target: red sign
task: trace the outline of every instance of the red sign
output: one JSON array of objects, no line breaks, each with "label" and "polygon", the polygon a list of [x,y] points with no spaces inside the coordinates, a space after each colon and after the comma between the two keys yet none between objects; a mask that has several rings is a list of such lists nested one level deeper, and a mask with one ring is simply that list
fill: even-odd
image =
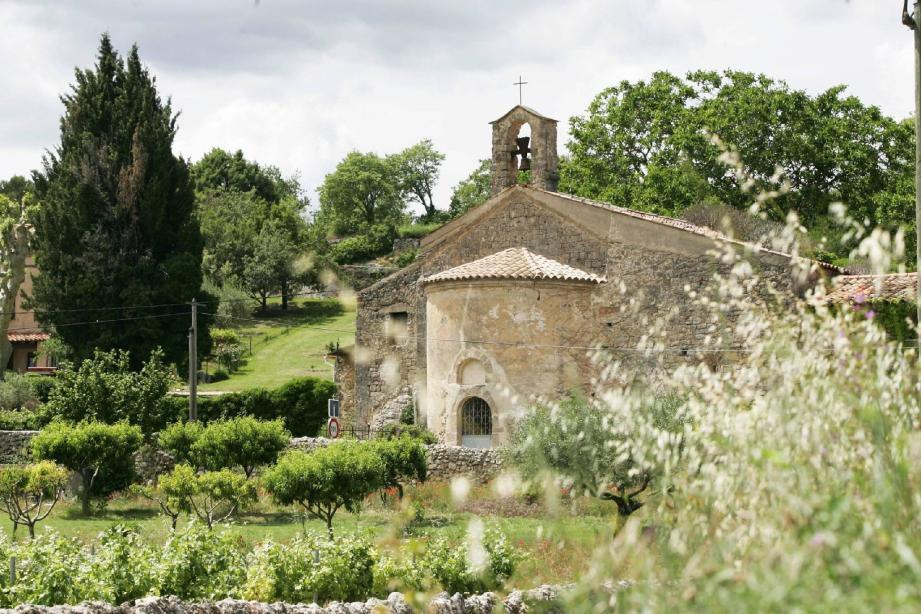
[{"label": "red sign", "polygon": [[340,431],[340,425],[338,419],[333,417],[328,419],[328,432],[329,438],[334,439],[338,438]]}]

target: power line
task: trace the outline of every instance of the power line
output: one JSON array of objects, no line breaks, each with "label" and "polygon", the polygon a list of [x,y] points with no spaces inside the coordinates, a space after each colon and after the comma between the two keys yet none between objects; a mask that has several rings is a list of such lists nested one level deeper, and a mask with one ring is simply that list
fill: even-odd
[{"label": "power line", "polygon": [[[79,322],[67,323],[55,325],[55,328],[86,325],[100,324],[139,320],[160,318],[180,316],[189,316],[188,312],[178,312],[166,314],[156,314],[141,316],[100,320],[100,319]],[[38,327],[18,327],[14,328],[8,328],[6,332],[23,331],[36,331]]]}]

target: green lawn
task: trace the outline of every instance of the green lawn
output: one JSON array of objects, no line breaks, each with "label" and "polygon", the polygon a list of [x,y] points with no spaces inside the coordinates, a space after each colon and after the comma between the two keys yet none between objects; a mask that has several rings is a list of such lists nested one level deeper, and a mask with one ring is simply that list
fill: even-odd
[{"label": "green lawn", "polygon": [[[201,391],[237,391],[256,387],[275,388],[294,378],[305,376],[311,376],[332,379],[333,371],[331,362],[325,361],[326,347],[331,342],[346,346],[354,343],[355,310],[343,308],[340,313],[318,313],[313,308],[321,303],[313,299],[300,299],[290,306],[288,313],[282,312],[277,305],[270,305],[267,314],[254,313],[251,321],[244,321],[238,330],[242,336],[248,351],[251,340],[252,354],[247,353],[247,363],[225,381],[199,385]],[[214,372],[218,366],[212,363],[207,365],[209,371]]]},{"label": "green lawn", "polygon": [[[370,533],[381,550],[395,548],[408,537],[424,539],[435,534],[444,534],[453,539],[461,539],[474,512],[490,527],[499,527],[524,555],[509,586],[532,587],[544,583],[563,583],[576,581],[585,569],[593,551],[605,540],[612,539],[617,520],[614,506],[596,501],[585,501],[581,509],[551,514],[542,509],[512,501],[501,502],[487,487],[477,487],[471,494],[470,504],[456,508],[451,503],[446,484],[432,483],[409,488],[402,506],[397,502],[382,504],[376,495],[369,498],[359,515],[341,511],[335,516],[334,529],[338,534]],[[89,542],[102,530],[119,523],[134,525],[146,539],[156,542],[164,541],[169,533],[169,522],[151,502],[131,497],[112,499],[104,512],[88,518],[80,516],[78,503],[68,502],[58,507],[48,519],[38,525],[38,533],[54,530],[66,536]],[[268,539],[285,542],[302,530],[302,516],[293,508],[278,508],[263,496],[254,508],[236,518],[233,523],[214,530],[233,532],[252,544]],[[422,503],[426,519],[406,534],[409,503],[413,499]],[[306,522],[307,530],[325,532],[325,525],[314,519]],[[28,532],[21,527],[16,539],[28,540]],[[10,522],[2,522],[0,531],[10,535]]]}]

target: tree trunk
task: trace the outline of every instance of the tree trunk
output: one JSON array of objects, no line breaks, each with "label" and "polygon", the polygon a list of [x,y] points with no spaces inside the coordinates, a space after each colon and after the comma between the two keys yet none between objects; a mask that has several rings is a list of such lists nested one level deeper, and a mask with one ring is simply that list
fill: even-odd
[{"label": "tree trunk", "polygon": [[28,526],[30,539],[34,540],[35,538],[35,528],[34,523],[30,523],[26,525]]},{"label": "tree trunk", "polygon": [[82,478],[81,503],[81,511],[82,515],[86,516],[90,515],[91,511],[90,501],[91,501],[90,497],[93,478],[83,473]]}]

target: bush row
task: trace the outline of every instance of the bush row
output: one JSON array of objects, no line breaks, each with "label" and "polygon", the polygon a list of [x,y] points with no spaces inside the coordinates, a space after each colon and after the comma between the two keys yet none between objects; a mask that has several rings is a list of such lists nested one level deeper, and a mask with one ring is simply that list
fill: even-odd
[{"label": "bush row", "polygon": [[[198,402],[198,418],[203,422],[246,416],[267,420],[282,419],[285,427],[296,437],[316,435],[325,423],[327,416],[327,400],[336,396],[337,388],[333,382],[313,377],[303,377],[290,381],[281,387],[271,390],[257,388],[215,397],[199,397]],[[170,399],[173,409],[171,422],[181,419],[188,413],[188,399],[175,397]]]},{"label": "bush row", "polygon": [[471,592],[498,588],[513,572],[519,556],[504,536],[494,530],[471,530],[472,539],[457,544],[438,538],[410,543],[397,553],[381,555],[366,537],[351,536],[334,540],[309,531],[284,544],[267,541],[250,550],[240,537],[205,530],[201,525],[193,524],[172,533],[162,546],[149,543],[133,528],[119,524],[101,533],[95,543],[89,546],[49,531],[26,543],[14,543],[0,534],[0,566],[8,570],[10,557],[16,557],[16,581],[11,583],[9,573],[0,574],[0,606],[8,608],[21,604],[58,605],[95,601],[117,604],[150,595],[173,595],[186,600],[237,598],[261,601],[299,603],[364,600],[372,596],[384,596],[392,590]]},{"label": "bush row", "polygon": [[396,230],[393,226],[383,225],[373,225],[366,234],[347,238],[340,241],[331,248],[330,254],[333,261],[338,264],[349,264],[368,260],[392,252],[394,241],[397,235]]}]

